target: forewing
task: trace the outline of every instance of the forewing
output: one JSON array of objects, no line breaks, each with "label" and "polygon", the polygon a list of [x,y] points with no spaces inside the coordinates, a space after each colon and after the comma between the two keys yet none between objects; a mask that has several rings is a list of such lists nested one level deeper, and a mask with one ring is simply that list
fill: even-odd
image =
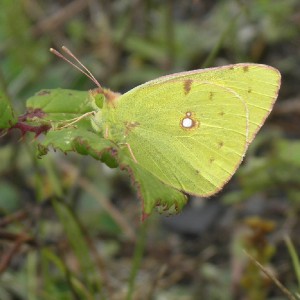
[{"label": "forewing", "polygon": [[[191,194],[208,196],[220,190],[231,177],[243,159],[247,146],[252,140],[270,112],[277,97],[280,81],[280,75],[277,70],[265,65],[249,64],[240,64],[223,67],[174,74],[154,80],[140,86],[121,96],[113,113],[113,117],[116,127],[123,129],[122,133],[114,136],[113,140],[117,143],[127,143],[128,151],[135,161],[162,181],[167,184]],[[185,128],[183,119],[189,121]]]},{"label": "forewing", "polygon": [[[233,91],[222,86],[194,79],[191,84],[185,80],[178,79],[138,89],[120,101],[116,111],[115,120],[124,124],[126,128],[125,132],[128,149],[138,164],[153,174],[166,184],[191,194],[207,196],[216,192],[228,181],[242,160],[246,147],[248,127],[247,108],[243,99]],[[184,119],[189,119],[192,123],[191,127],[184,127]]]},{"label": "forewing", "polygon": [[249,129],[248,144],[250,144],[270,113],[277,98],[281,82],[281,76],[279,71],[271,66],[259,64],[243,63],[219,67],[178,73],[171,75],[164,76],[146,83],[136,88],[139,88],[148,85],[171,81],[178,78],[194,80],[196,79],[213,83],[229,88],[236,92],[246,102],[249,114]]}]

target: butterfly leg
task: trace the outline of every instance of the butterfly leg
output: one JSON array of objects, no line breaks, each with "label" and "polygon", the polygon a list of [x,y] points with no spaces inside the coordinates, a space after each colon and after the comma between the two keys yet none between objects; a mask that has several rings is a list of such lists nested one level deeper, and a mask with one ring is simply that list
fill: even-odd
[{"label": "butterfly leg", "polygon": [[108,139],[109,131],[108,125],[107,127],[106,125],[105,130],[104,138]]},{"label": "butterfly leg", "polygon": [[88,112],[84,114],[79,117],[68,120],[66,120],[66,122],[70,122],[64,125],[59,127],[58,129],[62,129],[67,128],[73,125],[83,119],[87,117],[95,114],[95,113],[93,110],[92,112]]},{"label": "butterfly leg", "polygon": [[134,155],[129,143],[125,143],[125,144],[127,147],[131,155],[131,156],[135,163],[138,163]]}]

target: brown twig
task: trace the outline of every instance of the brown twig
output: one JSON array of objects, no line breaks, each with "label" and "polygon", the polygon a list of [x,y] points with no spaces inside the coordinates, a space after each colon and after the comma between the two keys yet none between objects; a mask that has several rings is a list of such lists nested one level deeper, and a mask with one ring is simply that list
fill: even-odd
[{"label": "brown twig", "polygon": [[257,265],[262,272],[275,283],[275,284],[285,295],[288,299],[293,300],[297,300],[295,296],[279,281],[276,277],[266,270],[266,268],[261,264],[250,254],[245,250],[244,251],[245,253],[255,265]]},{"label": "brown twig", "polygon": [[157,274],[154,278],[151,285],[150,284],[150,289],[148,294],[146,298],[148,300],[154,299],[154,294],[159,282],[166,272],[168,268],[166,264],[163,264],[160,268]]},{"label": "brown twig", "polygon": [[[98,201],[101,205],[103,209],[109,213],[109,214],[120,227],[124,234],[129,240],[134,242],[136,239],[136,234],[129,222],[125,219],[120,211],[105,197],[101,193],[96,187],[96,186],[89,181],[83,177],[78,175],[77,184]],[[73,166],[66,161],[62,161],[60,164],[61,169],[70,170],[72,174],[76,174],[79,170]]]},{"label": "brown twig", "polygon": [[[15,241],[19,239],[20,235],[21,234],[17,234],[1,230],[0,231],[0,240]],[[33,246],[37,245],[36,241],[32,238],[32,237],[26,236],[26,240],[23,242]]]},{"label": "brown twig", "polygon": [[7,269],[11,262],[13,258],[18,252],[23,244],[29,241],[30,240],[32,240],[33,239],[26,234],[27,233],[23,233],[19,235],[16,240],[14,245],[12,246],[10,250],[3,255],[0,262],[0,274],[4,272]]},{"label": "brown twig", "polygon": [[20,221],[26,218],[27,218],[28,214],[26,211],[19,211],[17,212],[4,217],[0,220],[0,227],[4,227],[16,221]]},{"label": "brown twig", "polygon": [[78,184],[91,195],[97,199],[101,204],[101,205],[110,215],[123,231],[126,236],[132,241],[136,241],[136,235],[134,231],[130,225],[127,221],[117,209],[113,206],[109,200],[102,195],[94,185],[84,178],[80,177],[78,181]]}]

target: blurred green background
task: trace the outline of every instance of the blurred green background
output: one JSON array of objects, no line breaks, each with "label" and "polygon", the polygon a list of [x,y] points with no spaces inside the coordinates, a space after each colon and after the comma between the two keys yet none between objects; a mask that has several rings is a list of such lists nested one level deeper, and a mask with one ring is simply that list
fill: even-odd
[{"label": "blurred green background", "polygon": [[201,0],[188,1],[122,0],[76,0],[72,1],[0,0],[0,88],[8,97],[19,114],[24,113],[26,99],[43,88],[63,88],[86,90],[94,88],[94,84],[83,75],[49,52],[50,47],[59,49],[63,45],[69,47],[93,73],[102,85],[118,92],[124,92],[146,81],[169,73],[242,62],[253,62],[269,64],[279,69],[283,77],[279,99],[265,125],[251,146],[241,168],[221,193],[209,199],[191,198],[181,215],[166,217],[154,213],[144,224],[140,222],[141,205],[126,173],[109,169],[89,157],[52,152],[41,159],[36,158],[36,142],[31,134],[22,139],[18,131],[11,131],[0,139],[0,300],[25,299],[156,299],[160,300],[237,299],[261,300],[266,299],[287,299],[286,295],[245,255],[244,248],[292,293],[300,293],[300,268],[298,257],[300,246],[300,27],[300,2],[296,0],[225,0],[221,1]]}]

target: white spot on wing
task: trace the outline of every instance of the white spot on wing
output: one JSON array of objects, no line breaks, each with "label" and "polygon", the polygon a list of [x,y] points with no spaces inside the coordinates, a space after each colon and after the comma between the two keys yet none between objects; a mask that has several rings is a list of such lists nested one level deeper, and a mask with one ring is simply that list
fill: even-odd
[{"label": "white spot on wing", "polygon": [[183,119],[182,122],[182,126],[185,128],[191,128],[193,125],[193,120],[191,118],[187,117]]}]

